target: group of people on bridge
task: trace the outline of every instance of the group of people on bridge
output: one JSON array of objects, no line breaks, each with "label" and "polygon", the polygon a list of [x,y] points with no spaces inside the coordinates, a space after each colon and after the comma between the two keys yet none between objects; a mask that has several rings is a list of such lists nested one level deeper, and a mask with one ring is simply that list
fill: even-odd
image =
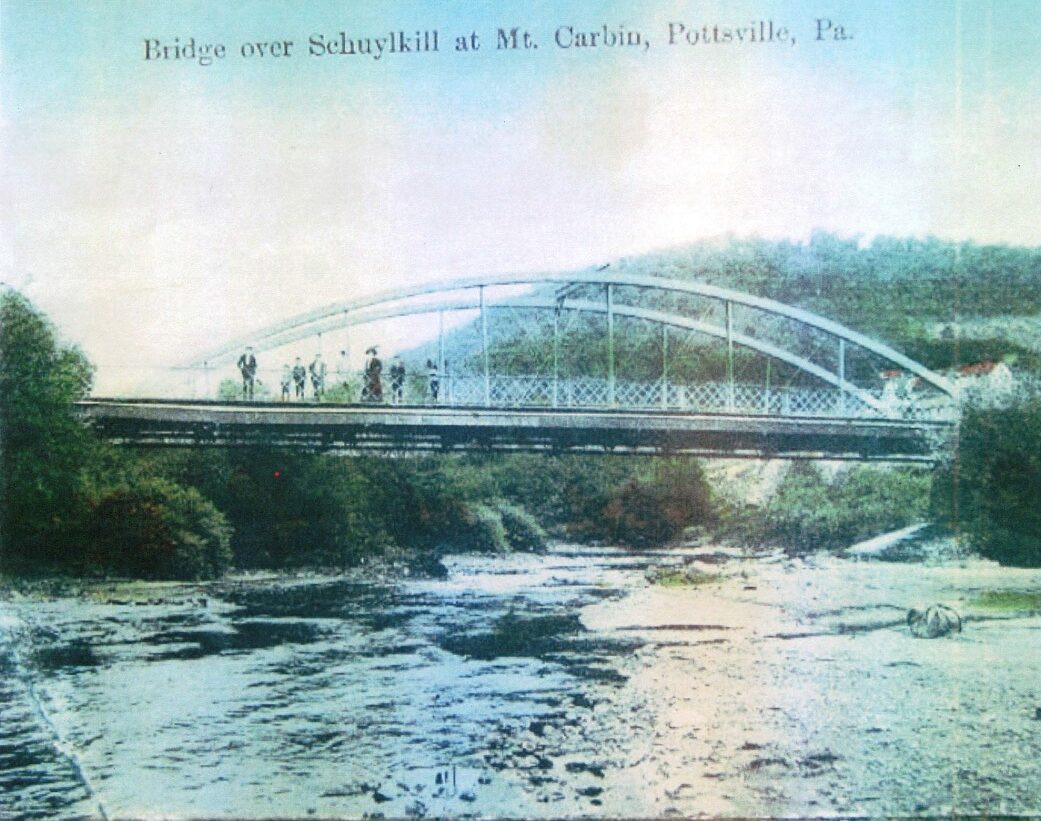
[{"label": "group of people on bridge", "polygon": [[[280,381],[282,402],[290,401],[292,395],[298,401],[304,401],[307,381],[311,381],[313,401],[319,402],[325,397],[328,369],[321,353],[317,353],[309,365],[305,367],[300,357],[296,357],[294,365],[283,364]],[[373,346],[366,351],[361,398],[363,402],[381,403],[385,401],[382,381],[383,363],[379,357],[377,347]],[[247,347],[236,363],[242,378],[242,398],[247,401],[254,401],[258,367],[253,347]],[[393,404],[403,404],[406,374],[406,366],[399,356],[394,356],[389,369],[390,387],[390,399]],[[426,362],[428,399],[436,404],[440,391],[440,376],[437,364],[429,358]],[[346,351],[340,351],[340,359],[336,369],[337,381],[343,389],[343,399],[350,401],[350,370]]]},{"label": "group of people on bridge", "polygon": [[287,363],[283,367],[280,382],[282,401],[290,401],[290,387],[292,383],[296,399],[300,400],[304,399],[307,377],[310,375],[314,398],[317,402],[324,396],[327,371],[327,366],[319,352],[310,364],[305,369],[300,357],[296,358],[292,369]]},{"label": "group of people on bridge", "polygon": [[[379,358],[377,346],[366,349],[366,357],[363,373],[363,384],[360,401],[380,403],[384,401],[383,380],[383,361]],[[396,355],[392,358],[388,373],[390,380],[390,399],[393,404],[402,404],[404,400],[405,381],[407,373],[405,363]],[[439,397],[440,377],[437,364],[429,358],[426,362],[427,374],[427,385],[429,401],[436,403]]]}]

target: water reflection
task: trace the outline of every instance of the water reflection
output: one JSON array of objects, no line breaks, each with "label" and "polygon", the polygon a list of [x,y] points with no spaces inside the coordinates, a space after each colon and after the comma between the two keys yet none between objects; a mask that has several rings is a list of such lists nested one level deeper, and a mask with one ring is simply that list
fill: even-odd
[{"label": "water reflection", "polygon": [[3,784],[20,812],[47,814],[61,808],[79,814],[88,788],[111,815],[131,815],[162,810],[181,815],[361,814],[374,811],[393,816],[500,811],[527,814],[566,798],[596,805],[602,788],[591,783],[564,790],[576,780],[601,781],[608,763],[583,718],[627,680],[618,662],[640,642],[596,637],[584,628],[577,614],[584,605],[622,594],[610,579],[640,572],[618,552],[597,566],[582,551],[550,557],[455,558],[449,580],[373,585],[334,579],[228,585],[221,593],[142,605],[57,601],[19,610],[33,652],[19,663],[38,681],[41,706],[90,778],[89,788],[68,772],[40,799],[40,769],[60,770],[29,742],[38,719],[25,718],[9,743]]},{"label": "water reflection", "polygon": [[1036,652],[1037,616],[979,622],[948,642],[916,640],[900,624],[904,602],[972,600],[982,582],[1036,590],[1041,573],[961,565],[907,566],[831,559],[735,561],[718,585],[680,589],[646,584],[648,563],[683,561],[679,551],[644,557],[564,546],[547,556],[453,557],[447,579],[370,584],[333,578],[239,582],[137,602],[5,602],[0,613],[0,810],[18,817],[167,815],[182,817],[447,816],[890,815],[1037,811],[1041,736],[1034,730],[1041,657]]}]

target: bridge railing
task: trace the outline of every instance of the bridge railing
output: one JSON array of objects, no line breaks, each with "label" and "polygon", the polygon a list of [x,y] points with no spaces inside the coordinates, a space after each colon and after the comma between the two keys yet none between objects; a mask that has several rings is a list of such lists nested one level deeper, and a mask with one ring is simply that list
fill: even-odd
[{"label": "bridge railing", "polygon": [[[838,390],[795,388],[767,388],[761,385],[711,382],[703,383],[644,382],[616,381],[592,377],[561,379],[540,376],[492,377],[486,386],[482,376],[453,376],[443,381],[444,404],[503,407],[608,408],[643,410],[675,410],[697,412],[734,412],[769,415],[854,416],[878,416],[883,415],[853,395]],[[406,400],[429,401],[429,391],[426,397],[406,396]]]},{"label": "bridge railing", "polygon": [[[380,381],[381,399],[370,397],[364,376],[356,372],[344,373],[328,372],[321,401],[340,403],[373,402],[396,404],[465,407],[654,410],[777,416],[807,416],[845,418],[879,418],[948,421],[954,418],[951,403],[941,400],[894,401],[878,392],[869,395],[878,407],[873,407],[855,393],[828,387],[811,388],[742,383],[609,380],[603,377],[554,378],[550,375],[485,376],[472,374],[438,375],[436,398],[427,373],[408,373],[398,392],[386,371]],[[179,371],[164,378],[159,372],[130,390],[107,390],[103,385],[97,395],[146,396],[150,398],[237,401],[245,399],[239,374],[223,370],[206,373]],[[260,369],[255,380],[253,401],[299,403],[295,384],[290,384],[287,401],[283,399],[280,369]],[[304,386],[303,403],[315,403],[314,388],[309,375]]]}]

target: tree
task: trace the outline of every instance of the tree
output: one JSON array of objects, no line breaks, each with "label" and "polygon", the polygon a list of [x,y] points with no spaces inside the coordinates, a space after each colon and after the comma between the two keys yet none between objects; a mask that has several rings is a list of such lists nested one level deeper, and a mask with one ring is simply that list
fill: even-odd
[{"label": "tree", "polygon": [[1005,409],[969,408],[962,419],[957,460],[944,471],[934,488],[933,507],[935,512],[966,533],[973,545],[983,555],[1009,565],[1041,567],[1041,506],[1038,501],[1041,484],[1041,402]]},{"label": "tree", "polygon": [[74,414],[73,403],[87,396],[92,383],[93,368],[78,348],[59,344],[53,325],[22,295],[10,289],[0,294],[0,524],[5,563],[47,563],[67,561],[78,548],[75,534],[81,533],[86,507],[84,474],[93,450],[93,438]]}]

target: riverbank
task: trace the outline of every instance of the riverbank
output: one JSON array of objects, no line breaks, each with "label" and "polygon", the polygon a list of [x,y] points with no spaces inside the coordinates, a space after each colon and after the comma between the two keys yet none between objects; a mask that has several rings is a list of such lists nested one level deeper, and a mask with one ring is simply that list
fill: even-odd
[{"label": "riverbank", "polygon": [[393,556],[369,558],[349,568],[309,568],[285,570],[245,570],[232,568],[218,579],[199,581],[153,581],[129,578],[108,578],[73,576],[64,574],[0,575],[0,602],[22,600],[51,601],[66,598],[80,598],[104,604],[139,605],[176,604],[195,601],[236,589],[278,585],[313,584],[341,580],[354,583],[387,584],[414,578],[443,578],[447,573],[438,553],[425,551],[396,551]]},{"label": "riverbank", "polygon": [[[392,550],[381,556],[369,556],[349,568],[316,567],[276,570],[248,570],[232,568],[218,579],[199,581],[152,581],[130,578],[75,576],[60,573],[23,575],[0,574],[0,601],[33,600],[53,600],[75,596],[100,603],[140,605],[192,602],[240,588],[324,583],[340,580],[356,584],[391,584],[412,579],[444,579],[448,574],[442,550]],[[790,555],[785,551],[740,541],[711,538],[702,528],[693,528],[685,537],[654,549],[626,550],[635,560],[648,562],[646,577],[651,583],[678,586],[702,584],[722,576],[712,570],[712,566],[743,560],[779,561]],[[886,533],[839,551],[830,551],[835,555],[900,562],[933,563],[970,559],[976,556],[965,543],[943,533],[930,523],[921,523]],[[534,555],[544,555],[552,544],[567,543],[558,532],[552,542],[546,542]],[[584,543],[571,543],[586,549],[599,550],[603,544],[594,540]],[[477,555],[502,556],[509,552],[495,551]],[[654,557],[668,556],[669,560],[657,565]],[[827,556],[829,551],[816,551]]]}]

